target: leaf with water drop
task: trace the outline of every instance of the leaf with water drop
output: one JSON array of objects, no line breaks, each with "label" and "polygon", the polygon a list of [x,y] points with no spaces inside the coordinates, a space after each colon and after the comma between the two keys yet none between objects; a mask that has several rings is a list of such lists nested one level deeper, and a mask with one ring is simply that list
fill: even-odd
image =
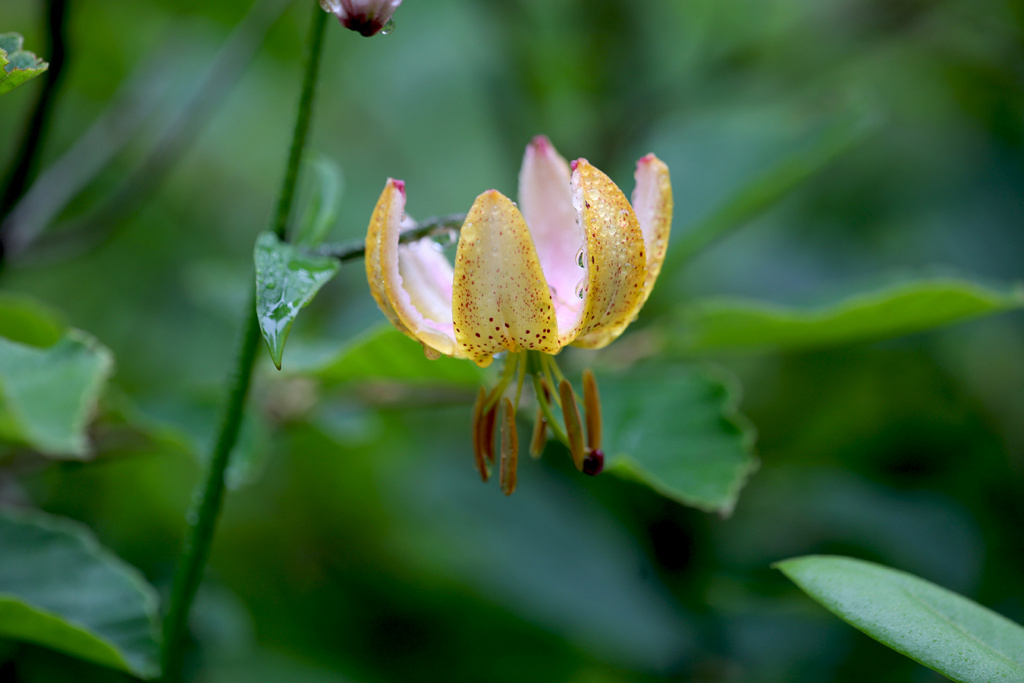
[{"label": "leaf with water drop", "polygon": [[7,93],[18,86],[39,75],[48,69],[48,63],[36,57],[33,53],[22,50],[23,40],[21,35],[13,32],[0,34],[0,95]]},{"label": "leaf with water drop", "polygon": [[338,261],[332,257],[312,254],[299,247],[280,241],[273,233],[263,232],[257,240],[254,252],[256,272],[256,311],[260,327],[275,365],[280,369],[284,345],[299,310],[310,302],[323,285],[336,275],[340,267]]}]

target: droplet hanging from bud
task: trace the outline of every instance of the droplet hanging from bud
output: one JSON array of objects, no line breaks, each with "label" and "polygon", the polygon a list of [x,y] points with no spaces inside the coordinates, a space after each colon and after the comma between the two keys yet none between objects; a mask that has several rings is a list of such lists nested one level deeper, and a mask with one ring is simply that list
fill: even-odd
[{"label": "droplet hanging from bud", "polygon": [[381,35],[388,35],[394,32],[395,28],[395,22],[393,18],[392,19],[388,19],[381,29],[380,32]]}]

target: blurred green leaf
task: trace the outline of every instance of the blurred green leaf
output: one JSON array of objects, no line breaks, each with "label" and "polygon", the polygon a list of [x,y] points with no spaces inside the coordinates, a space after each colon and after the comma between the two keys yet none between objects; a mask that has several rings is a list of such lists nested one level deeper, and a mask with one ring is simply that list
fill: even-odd
[{"label": "blurred green leaf", "polygon": [[67,325],[58,313],[31,298],[7,293],[0,293],[0,337],[26,345],[44,348],[56,344]]},{"label": "blurred green leaf", "polygon": [[86,428],[91,414],[114,365],[112,353],[87,334],[73,329],[67,331],[54,346],[41,349],[0,338],[0,388],[5,404],[0,414],[2,436],[23,441],[44,454],[55,457],[85,458],[88,454]]},{"label": "blurred green leaf", "polygon": [[15,33],[0,34],[0,96],[10,91],[47,70],[48,64],[30,52],[22,50],[23,40],[22,35]]},{"label": "blurred green leaf", "polygon": [[696,302],[682,313],[680,329],[672,348],[683,352],[748,351],[806,348],[888,338],[922,331],[989,314],[1021,308],[1024,304],[1024,288],[1017,286],[1009,290],[995,290],[964,280],[948,278],[936,278],[898,284],[848,298],[830,306],[805,310],[753,301],[726,299],[711,299]]},{"label": "blurred green leaf", "polygon": [[274,363],[280,369],[284,346],[291,327],[300,309],[308,304],[323,285],[336,275],[340,267],[339,262],[331,257],[310,254],[298,247],[282,242],[271,232],[263,232],[257,239],[254,255],[256,274],[256,311],[261,329]]},{"label": "blurred green leaf", "polygon": [[159,632],[158,597],[138,571],[101,547],[87,528],[75,522],[38,513],[16,513],[8,510],[0,515],[0,628],[2,636],[35,643],[145,678],[153,678],[158,674]]},{"label": "blurred green leaf", "polygon": [[979,683],[1001,680],[1010,681],[1024,680],[1024,628],[976,603],[918,577],[869,562],[839,556],[808,556],[779,562],[774,565],[811,597],[837,616],[878,641],[956,681]]},{"label": "blurred green leaf", "polygon": [[387,325],[375,328],[351,342],[335,353],[310,355],[297,361],[297,368],[294,372],[313,376],[329,384],[338,384],[351,381],[374,381],[385,380],[462,385],[474,387],[481,383],[485,373],[472,363],[443,356],[433,361],[425,357],[422,347],[391,326]]},{"label": "blurred green leaf", "polygon": [[822,129],[811,141],[796,149],[742,185],[712,211],[697,222],[678,232],[667,254],[663,269],[666,275],[673,272],[710,244],[730,232],[742,227],[787,196],[794,190],[866,139],[880,126],[880,116],[866,109],[861,108],[839,121]]},{"label": "blurred green leaf", "polygon": [[663,495],[686,505],[727,514],[734,508],[740,489],[758,464],[753,449],[755,430],[737,410],[739,391],[734,380],[725,379],[712,369],[670,367],[632,370],[626,375],[601,379],[601,388],[607,470],[646,484]]},{"label": "blurred green leaf", "polygon": [[343,188],[341,170],[335,162],[323,156],[317,156],[306,165],[307,175],[313,176],[309,184],[308,197],[302,205],[301,216],[297,232],[293,240],[298,245],[313,247],[319,246],[324,240],[337,219]]}]

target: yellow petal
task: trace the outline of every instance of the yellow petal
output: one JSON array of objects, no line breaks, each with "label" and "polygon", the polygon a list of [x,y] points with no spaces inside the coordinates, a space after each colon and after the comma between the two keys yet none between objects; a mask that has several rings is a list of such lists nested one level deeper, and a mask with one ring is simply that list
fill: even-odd
[{"label": "yellow petal", "polygon": [[454,331],[451,315],[451,295],[452,269],[446,260],[428,244],[399,245],[399,237],[404,223],[405,191],[403,182],[389,179],[372,215],[366,240],[366,270],[371,293],[382,311],[400,331],[423,344],[428,357],[435,358],[440,354],[456,355]]},{"label": "yellow petal", "polygon": [[555,354],[560,348],[552,299],[524,219],[512,201],[493,189],[479,196],[470,210],[461,231],[456,257],[453,293],[453,315],[458,351],[482,367],[489,365],[494,354],[503,351],[517,352],[526,348]]},{"label": "yellow petal", "polygon": [[667,250],[673,210],[673,198],[668,167],[651,153],[638,160],[635,176],[636,184],[632,197],[632,205],[637,217],[644,239],[647,250],[647,272],[644,287],[644,302],[648,298],[661,269]]},{"label": "yellow petal", "polygon": [[644,301],[644,285],[647,274],[644,239],[635,213],[621,190],[603,173],[581,158],[575,162],[572,178],[573,200],[582,219],[586,242],[586,266],[587,271],[584,309],[579,331],[573,344],[585,348],[602,348],[618,337],[633,320]]}]

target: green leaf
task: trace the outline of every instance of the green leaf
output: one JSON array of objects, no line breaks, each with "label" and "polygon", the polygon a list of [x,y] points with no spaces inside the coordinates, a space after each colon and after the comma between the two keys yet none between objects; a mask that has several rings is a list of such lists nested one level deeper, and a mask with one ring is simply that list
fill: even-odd
[{"label": "green leaf", "polygon": [[0,293],[0,336],[19,343],[37,347],[46,347],[54,345],[60,338],[66,327],[64,320],[58,313],[31,298],[8,293]]},{"label": "green leaf", "polygon": [[442,356],[436,360],[430,360],[425,357],[422,346],[389,325],[375,328],[346,345],[339,351],[325,355],[306,352],[305,357],[298,360],[294,372],[313,376],[328,384],[337,384],[353,381],[396,381],[461,385],[473,387],[480,385],[485,375],[476,365],[469,361]]},{"label": "green leaf", "polygon": [[4,436],[17,438],[46,455],[84,459],[88,454],[86,426],[105,384],[113,369],[113,357],[110,351],[86,333],[71,329],[52,346],[41,349],[0,338],[0,388],[5,404],[0,416]]},{"label": "green leaf", "polygon": [[1024,304],[1024,288],[1019,286],[1007,291],[994,290],[962,279],[938,278],[902,283],[851,297],[829,306],[813,309],[802,309],[743,300],[713,299],[695,303],[684,312],[674,349],[685,352],[738,351],[755,351],[767,349],[798,349],[896,337],[995,313],[1021,308]]},{"label": "green leaf", "polygon": [[711,368],[700,369],[674,366],[656,368],[632,369],[627,375],[600,378],[600,390],[603,406],[603,429],[607,471],[642,482],[668,498],[700,509],[728,514],[733,509],[740,490],[748,477],[758,466],[753,451],[755,431],[737,410],[739,392],[736,381]]},{"label": "green leaf", "polygon": [[742,227],[777,203],[836,160],[863,142],[878,129],[882,119],[868,107],[857,107],[848,115],[824,127],[809,141],[795,148],[786,155],[741,185],[726,199],[709,213],[675,235],[663,266],[663,278],[677,270],[705,247],[729,233]]},{"label": "green leaf", "polygon": [[887,646],[956,681],[983,683],[1024,680],[1024,628],[968,599],[915,576],[868,562],[837,556],[808,556],[779,562],[774,565],[811,597],[846,622]]},{"label": "green leaf", "polygon": [[0,625],[1,636],[40,644],[71,655],[147,678],[157,677],[159,650],[159,615],[157,594],[138,571],[101,547],[87,528],[75,522],[38,513],[7,512],[0,513]]},{"label": "green leaf", "polygon": [[46,71],[49,65],[30,52],[22,50],[23,40],[22,36],[16,33],[5,33],[0,35],[0,95],[7,93],[22,84]]},{"label": "green leaf", "polygon": [[264,232],[257,239],[254,255],[256,274],[256,311],[261,329],[274,363],[280,369],[285,341],[299,310],[310,302],[322,286],[337,274],[340,267],[338,261],[331,257],[311,254],[298,247],[282,242],[272,233]]},{"label": "green leaf", "polygon": [[307,170],[312,172],[313,177],[308,199],[304,202],[298,229],[293,240],[297,245],[313,247],[319,246],[324,240],[337,219],[343,187],[341,171],[337,164],[325,157],[319,155],[307,164]]}]

